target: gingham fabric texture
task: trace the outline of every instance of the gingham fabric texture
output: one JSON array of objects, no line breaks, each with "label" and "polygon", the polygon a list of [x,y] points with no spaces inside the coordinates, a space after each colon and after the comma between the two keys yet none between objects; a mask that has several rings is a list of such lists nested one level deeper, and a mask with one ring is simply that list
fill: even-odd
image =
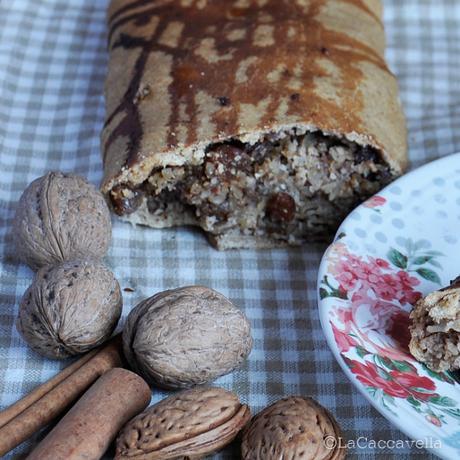
[{"label": "gingham fabric texture", "polygon": [[[31,351],[17,333],[15,326],[19,299],[32,280],[33,272],[17,261],[11,235],[11,225],[17,199],[28,183],[49,170],[73,171],[98,184],[102,178],[99,139],[104,114],[103,85],[107,61],[105,15],[107,0],[0,0],[0,382],[0,407],[4,408],[52,376],[66,364],[45,359]],[[254,349],[244,368],[218,380],[215,384],[235,390],[254,412],[286,395],[299,394],[313,396],[335,414],[347,439],[390,440],[407,439],[368,404],[347,380],[328,349],[319,323],[315,285],[317,270],[325,245],[307,245],[301,249],[218,252],[211,248],[201,232],[181,229],[159,230],[136,228],[114,219],[112,246],[106,261],[116,274],[123,288],[130,287],[134,292],[124,292],[124,317],[139,300],[161,290],[191,284],[203,284],[219,290],[244,310],[253,325]],[[411,166],[415,167],[438,157],[460,151],[460,0],[385,0],[385,21],[388,39],[388,60],[399,79],[404,107],[408,118]],[[349,458],[380,459],[433,458],[426,451],[406,446],[395,450],[368,447],[350,451]],[[43,431],[5,457],[9,459],[21,458],[43,435]],[[240,458],[235,444],[214,457],[218,459]],[[153,390],[153,401],[161,399],[165,394]]]}]

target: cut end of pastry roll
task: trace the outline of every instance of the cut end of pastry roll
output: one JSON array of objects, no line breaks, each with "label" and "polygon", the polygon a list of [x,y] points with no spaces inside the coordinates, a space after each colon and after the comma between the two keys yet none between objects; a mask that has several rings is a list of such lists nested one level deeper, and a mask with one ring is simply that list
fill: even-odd
[{"label": "cut end of pastry roll", "polygon": [[158,2],[113,0],[109,13],[109,71],[106,84],[107,119],[102,135],[105,174],[102,188],[114,212],[130,222],[159,228],[180,225],[196,225],[204,229],[218,248],[275,247],[328,238],[351,209],[402,173],[406,163],[406,131],[395,78],[389,71],[383,58],[384,40],[379,1],[281,0],[230,2],[226,0],[192,1],[167,0]]},{"label": "cut end of pastry roll", "polygon": [[412,355],[419,361],[424,363],[431,369],[437,372],[450,371],[460,369],[460,276],[447,287],[429,294],[417,302],[410,316],[412,321],[411,330],[411,340],[409,346]]},{"label": "cut end of pastry roll", "polygon": [[134,174],[135,168],[129,169],[127,181],[111,188],[108,194],[114,212],[130,222],[156,227],[165,227],[188,224],[201,226],[209,235],[211,241],[220,249],[247,247],[270,247],[301,243],[307,240],[329,237],[343,218],[356,204],[374,193],[390,181],[395,173],[387,162],[383,161],[378,150],[338,136],[293,127],[276,133],[268,132],[259,136],[251,135],[212,144],[191,150],[186,155],[182,152],[178,159],[182,160],[180,165],[170,164],[154,168],[145,180],[137,181]]}]

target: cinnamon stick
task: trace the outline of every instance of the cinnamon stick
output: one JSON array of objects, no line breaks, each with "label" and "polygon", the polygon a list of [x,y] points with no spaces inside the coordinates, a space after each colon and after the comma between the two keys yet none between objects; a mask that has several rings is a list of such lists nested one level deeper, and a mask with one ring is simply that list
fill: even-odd
[{"label": "cinnamon stick", "polygon": [[120,429],[126,422],[146,408],[151,398],[151,391],[149,385],[138,375],[125,369],[116,368],[110,370],[100,377],[69,411],[27,458],[29,460],[97,460],[101,458]]},{"label": "cinnamon stick", "polygon": [[54,388],[61,382],[91,359],[94,355],[100,351],[100,348],[89,352],[64,369],[55,376],[43,384],[34,389],[33,391],[7,408],[0,412],[0,428],[1,428],[22,412],[33,404]]},{"label": "cinnamon stick", "polygon": [[6,410],[6,414],[0,413],[0,420],[6,421],[0,429],[0,457],[27,439],[65,411],[96,379],[109,370],[123,365],[119,336],[93,354],[71,365],[71,371],[64,370],[62,375],[58,375],[51,381],[38,388],[30,395]]}]

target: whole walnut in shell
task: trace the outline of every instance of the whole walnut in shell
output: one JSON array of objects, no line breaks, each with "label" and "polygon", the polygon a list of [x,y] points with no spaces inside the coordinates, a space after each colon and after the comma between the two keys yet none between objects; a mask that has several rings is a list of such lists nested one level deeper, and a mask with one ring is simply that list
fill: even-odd
[{"label": "whole walnut in shell", "polygon": [[311,398],[292,396],[280,400],[264,409],[254,417],[244,430],[241,449],[242,460],[268,460],[291,459],[314,460],[341,460],[345,458],[346,450],[342,445],[343,440],[341,431],[333,416],[323,407]]},{"label": "whole walnut in shell", "polygon": [[19,201],[13,225],[13,233],[19,258],[33,269],[37,269],[45,265],[54,264],[67,260],[89,257],[102,258],[106,253],[110,244],[111,234],[111,225],[110,214],[106,203],[102,195],[95,187],[79,176],[57,172],[50,172],[31,183],[23,193]]},{"label": "whole walnut in shell", "polygon": [[44,356],[61,359],[88,351],[108,339],[118,323],[122,309],[122,299],[120,287],[112,272],[99,262],[92,260],[80,260],[78,261],[68,261],[54,267],[47,266],[38,271],[33,282],[21,300],[17,322],[17,329],[32,348]]},{"label": "whole walnut in shell", "polygon": [[246,359],[252,348],[252,341],[249,322],[243,313],[221,294],[209,288],[198,286],[190,286],[162,292],[141,302],[130,313],[123,331],[123,345],[126,358],[132,367],[150,383],[169,389],[184,388],[199,384],[204,384],[232,371]]}]

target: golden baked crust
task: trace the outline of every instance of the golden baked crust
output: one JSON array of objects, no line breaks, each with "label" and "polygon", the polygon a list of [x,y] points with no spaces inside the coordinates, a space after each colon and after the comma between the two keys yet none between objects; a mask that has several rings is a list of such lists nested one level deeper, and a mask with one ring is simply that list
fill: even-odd
[{"label": "golden baked crust", "polygon": [[[384,61],[385,41],[380,0],[112,0],[108,13],[110,58],[106,86],[107,117],[102,134],[104,173],[102,188],[117,213],[131,222],[158,227],[189,224],[202,226],[218,248],[282,246],[326,236],[354,206],[400,174],[406,165],[406,126],[399,99],[397,82]],[[263,151],[263,160],[254,153],[260,146]],[[209,166],[215,177],[206,177]]]},{"label": "golden baked crust", "polygon": [[138,184],[144,181],[154,167],[189,163],[209,143],[232,138],[249,140],[259,137],[260,133],[297,127],[339,134],[364,145],[371,145],[379,149],[395,174],[399,174],[406,164],[406,131],[395,78],[388,69],[383,56],[385,44],[379,0],[113,0],[109,9],[109,39],[110,59],[106,87],[107,119],[102,135],[104,170],[103,191],[107,192],[118,183]]}]

